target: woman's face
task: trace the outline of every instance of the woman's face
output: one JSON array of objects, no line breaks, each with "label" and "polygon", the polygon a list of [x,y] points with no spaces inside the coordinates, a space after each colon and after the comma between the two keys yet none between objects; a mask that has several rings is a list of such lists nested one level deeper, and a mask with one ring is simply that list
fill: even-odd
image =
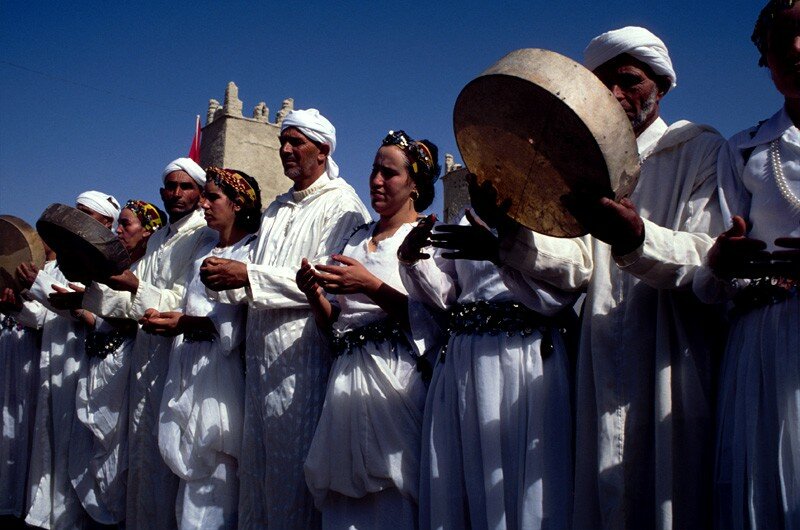
[{"label": "woman's face", "polygon": [[780,11],[775,18],[768,34],[768,48],[765,55],[775,87],[788,99],[800,99],[800,3],[796,3],[791,8]]},{"label": "woman's face", "polygon": [[119,239],[130,255],[135,255],[137,251],[143,249],[147,239],[151,235],[143,227],[137,215],[130,208],[123,208],[119,216],[116,232]]},{"label": "woman's face", "polygon": [[205,186],[202,198],[200,204],[204,211],[205,219],[209,227],[219,232],[228,229],[233,226],[235,220],[235,216],[240,207],[230,200],[220,188],[212,181],[208,181]]},{"label": "woman's face", "polygon": [[410,198],[411,191],[415,189],[415,185],[409,174],[407,169],[405,156],[398,146],[389,145],[381,147],[376,154],[370,179],[370,195],[372,208],[382,217],[389,217],[408,205]]}]

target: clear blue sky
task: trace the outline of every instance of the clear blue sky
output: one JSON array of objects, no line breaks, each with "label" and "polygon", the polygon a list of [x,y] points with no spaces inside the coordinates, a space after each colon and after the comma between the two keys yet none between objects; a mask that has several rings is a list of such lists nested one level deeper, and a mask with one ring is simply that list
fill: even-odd
[{"label": "clear blue sky", "polygon": [[[270,109],[270,120],[284,98],[293,97],[297,108],[318,107],[337,127],[339,144],[335,156],[346,176],[368,205],[367,180],[375,150],[388,129],[404,129],[414,137],[428,137],[459,160],[452,130],[452,109],[462,86],[511,50],[526,47],[547,48],[579,60],[586,44],[595,34],[626,25],[644,25],[665,39],[678,72],[678,87],[662,101],[662,114],[668,122],[684,118],[713,125],[726,137],[771,115],[782,104],[765,70],[757,67],[757,52],[748,40],[756,17],[765,0],[711,1],[629,1],[369,2],[75,2],[0,0],[0,213],[17,215],[33,223],[50,202],[72,203],[79,192],[94,188],[114,194],[121,202],[131,197],[157,201],[161,170],[167,162],[188,152],[196,113],[204,118],[210,97],[222,101],[227,81],[236,81],[246,114],[262,99]],[[442,210],[439,196],[432,210]]]}]

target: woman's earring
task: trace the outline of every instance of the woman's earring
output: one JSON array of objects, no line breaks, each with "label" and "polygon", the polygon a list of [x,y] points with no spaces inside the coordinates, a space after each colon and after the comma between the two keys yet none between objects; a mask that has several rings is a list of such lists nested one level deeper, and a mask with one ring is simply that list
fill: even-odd
[{"label": "woman's earring", "polygon": [[410,198],[413,200],[411,201],[416,201],[419,199],[420,195],[417,189],[415,187],[410,193]]}]

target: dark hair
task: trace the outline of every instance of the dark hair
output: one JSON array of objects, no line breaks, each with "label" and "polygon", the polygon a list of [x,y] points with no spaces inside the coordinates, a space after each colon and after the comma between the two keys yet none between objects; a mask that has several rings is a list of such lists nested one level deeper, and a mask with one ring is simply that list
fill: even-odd
[{"label": "dark hair", "polygon": [[763,67],[767,66],[766,54],[769,48],[769,32],[773,26],[775,17],[782,11],[793,7],[797,0],[770,0],[761,11],[756,22],[753,32],[751,36],[751,40],[755,45],[759,51],[760,55],[758,64]]},{"label": "dark hair", "polygon": [[240,210],[235,213],[234,226],[242,229],[249,233],[254,233],[258,231],[260,227],[262,202],[261,204],[260,188],[256,179],[242,171],[234,169],[230,169],[230,171],[237,173],[252,187],[255,193],[255,199],[254,204],[247,206],[243,205],[239,192],[230,185],[225,180],[219,179],[213,179],[218,186],[232,202],[241,206]]},{"label": "dark hair", "polygon": [[438,161],[438,147],[428,139],[418,141],[427,148],[430,153],[433,165],[429,168],[422,164],[417,165],[419,171],[415,173],[413,170],[412,163],[406,154],[406,166],[412,179],[416,185],[419,196],[414,202],[414,207],[417,212],[421,212],[428,208],[432,203],[435,196],[434,184],[439,177],[441,171],[441,167]]}]

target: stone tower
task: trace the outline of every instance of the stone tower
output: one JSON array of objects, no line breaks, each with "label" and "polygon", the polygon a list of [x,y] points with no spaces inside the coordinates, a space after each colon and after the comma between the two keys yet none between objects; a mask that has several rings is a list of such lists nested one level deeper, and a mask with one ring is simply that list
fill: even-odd
[{"label": "stone tower", "polygon": [[209,102],[206,124],[202,131],[201,154],[201,166],[206,167],[211,165],[241,170],[253,177],[257,180],[261,189],[261,197],[264,208],[278,195],[287,191],[292,184],[290,180],[284,176],[279,156],[279,142],[280,124],[285,116],[293,107],[293,99],[284,100],[281,108],[276,114],[275,123],[269,122],[269,110],[263,101],[254,107],[252,118],[242,116],[243,103],[238,96],[238,87],[231,81],[227,87],[223,106],[213,98]]},{"label": "stone tower", "polygon": [[443,192],[443,220],[447,223],[453,223],[459,221],[456,217],[459,213],[470,202],[466,177],[468,170],[461,165],[454,163],[453,155],[445,154],[445,173],[442,178]]}]

